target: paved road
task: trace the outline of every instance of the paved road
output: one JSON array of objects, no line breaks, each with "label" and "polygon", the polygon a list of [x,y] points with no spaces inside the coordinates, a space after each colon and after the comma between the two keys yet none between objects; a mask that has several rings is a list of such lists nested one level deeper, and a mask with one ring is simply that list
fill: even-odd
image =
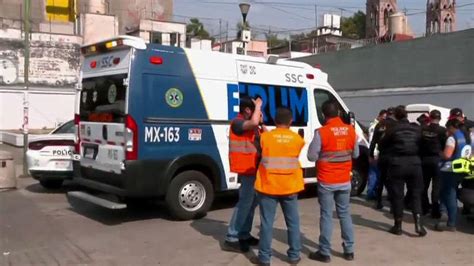
[{"label": "paved road", "polygon": [[[76,185],[68,182],[63,190],[55,191],[46,190],[30,178],[20,178],[18,190],[0,193],[0,265],[202,265],[250,265],[248,258],[254,254],[256,250],[247,254],[230,253],[221,251],[220,246],[236,197],[232,195],[224,195],[219,197],[212,211],[204,218],[199,220],[179,222],[171,220],[163,206],[151,204],[140,210],[109,211],[98,207],[84,204],[71,207],[67,201],[64,192],[79,189]],[[333,239],[333,258],[332,265],[474,265],[474,223],[461,216],[458,232],[433,232],[432,227],[433,221],[428,220],[428,236],[424,238],[415,237],[411,216],[408,212],[405,217],[404,236],[396,236],[386,233],[391,224],[391,218],[387,209],[382,212],[373,210],[371,204],[360,198],[354,198],[352,202],[356,239],[356,261],[346,262],[341,257],[341,252],[339,227],[336,218]],[[300,265],[316,265],[306,257],[310,252],[315,250],[319,228],[319,208],[312,188],[299,201],[301,217],[301,228],[303,236],[303,259]],[[282,214],[278,211],[275,225],[273,246],[274,252],[273,265],[285,265],[286,244],[286,233]],[[257,214],[253,230],[254,235],[258,234],[259,222]]]}]

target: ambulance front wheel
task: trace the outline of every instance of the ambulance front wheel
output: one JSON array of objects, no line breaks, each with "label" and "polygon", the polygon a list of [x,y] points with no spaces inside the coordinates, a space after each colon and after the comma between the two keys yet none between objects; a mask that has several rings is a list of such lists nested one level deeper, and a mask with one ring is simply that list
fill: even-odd
[{"label": "ambulance front wheel", "polygon": [[185,171],[174,177],[169,185],[166,197],[166,202],[172,216],[179,220],[189,220],[204,217],[211,206],[214,196],[213,186],[208,177],[199,171]]},{"label": "ambulance front wheel", "polygon": [[367,181],[367,177],[365,177],[359,169],[354,168],[352,171],[351,186],[351,196],[359,196],[365,189]]}]

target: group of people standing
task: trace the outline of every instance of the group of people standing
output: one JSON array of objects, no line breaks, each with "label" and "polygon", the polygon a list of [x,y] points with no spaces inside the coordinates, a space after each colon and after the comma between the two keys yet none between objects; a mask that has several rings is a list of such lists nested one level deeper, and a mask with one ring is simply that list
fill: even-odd
[{"label": "group of people standing", "polygon": [[[251,262],[258,265],[270,265],[272,253],[271,247],[273,227],[277,204],[281,205],[287,229],[289,248],[287,252],[289,264],[296,265],[300,261],[301,241],[300,225],[297,196],[304,188],[303,171],[299,162],[300,153],[305,144],[304,139],[290,129],[293,119],[292,111],[287,108],[278,108],[274,117],[275,129],[268,131],[262,122],[261,99],[252,99],[245,96],[240,99],[240,114],[231,122],[229,149],[230,170],[239,174],[240,182],[239,200],[233,212],[223,246],[224,251],[247,252],[251,246],[258,246],[258,256],[251,258]],[[309,259],[325,262],[330,262],[333,205],[336,205],[336,210],[341,226],[344,256],[346,260],[354,260],[354,237],[350,209],[350,198],[352,159],[360,156],[354,127],[342,121],[337,103],[328,100],[321,106],[326,121],[325,125],[316,131],[309,147],[307,156],[310,161],[316,162],[320,211],[320,225],[319,250],[310,254]],[[258,204],[260,212],[260,240],[252,236],[251,232],[255,209]]]},{"label": "group of people standing", "polygon": [[[466,174],[458,172],[453,167],[453,162],[459,159],[470,159],[474,145],[472,141],[474,137],[474,128],[471,121],[465,118],[461,109],[457,108],[452,109],[445,128],[439,124],[441,120],[441,111],[433,110],[427,115],[422,115],[417,119],[418,123],[410,123],[407,118],[407,112],[403,106],[381,110],[375,122],[369,130],[371,171],[378,181],[368,183],[378,185],[368,187],[368,198],[376,200],[375,209],[383,209],[382,194],[385,186],[391,205],[391,211],[394,217],[394,225],[390,230],[391,234],[402,235],[402,225],[403,211],[405,207],[412,210],[415,223],[415,231],[421,236],[426,235],[421,216],[431,212],[431,216],[438,220],[435,229],[440,230],[456,231],[457,201],[457,191]],[[447,221],[445,225],[441,222],[442,212],[447,212]],[[428,193],[431,183],[431,202],[430,204]],[[469,211],[470,206],[464,206],[465,212]],[[405,196],[405,183],[407,187],[407,192]]]},{"label": "group of people standing", "polygon": [[[229,154],[230,170],[238,174],[240,181],[239,199],[230,221],[222,250],[237,252],[248,252],[251,246],[258,246],[258,256],[251,258],[251,262],[258,265],[270,265],[272,253],[271,244],[277,205],[281,206],[287,228],[288,246],[288,262],[294,266],[300,261],[301,242],[300,223],[297,196],[304,188],[303,171],[298,159],[306,141],[290,129],[293,119],[292,111],[287,108],[277,108],[274,119],[275,129],[268,131],[262,120],[262,100],[245,96],[240,99],[240,113],[231,123],[229,139]],[[453,109],[445,128],[440,125],[441,113],[436,110],[430,112],[429,118],[419,119],[419,124],[410,123],[404,105],[381,111],[376,124],[371,128],[370,145],[370,168],[378,174],[378,185],[368,187],[368,196],[375,198],[377,210],[383,208],[382,197],[384,186],[387,189],[395,224],[389,231],[396,235],[401,235],[404,206],[410,205],[415,223],[415,232],[420,236],[425,236],[427,232],[423,225],[422,215],[430,212],[434,218],[441,218],[441,210],[447,210],[448,219],[445,227],[438,224],[437,229],[455,230],[457,206],[457,187],[465,175],[457,172],[452,163],[461,158],[471,159],[473,132],[468,130],[472,123],[463,117],[462,109]],[[332,216],[334,205],[340,222],[344,258],[349,261],[354,259],[354,237],[352,220],[350,212],[350,199],[352,160],[359,156],[359,148],[354,127],[340,118],[340,111],[336,102],[328,101],[321,106],[326,123],[315,132],[306,155],[309,160],[316,163],[318,186],[318,201],[320,205],[320,231],[318,251],[310,253],[309,259],[328,263],[331,259]],[[250,235],[256,206],[260,206],[260,239]],[[431,205],[427,194],[432,183]],[[409,191],[405,198],[405,183]]]}]

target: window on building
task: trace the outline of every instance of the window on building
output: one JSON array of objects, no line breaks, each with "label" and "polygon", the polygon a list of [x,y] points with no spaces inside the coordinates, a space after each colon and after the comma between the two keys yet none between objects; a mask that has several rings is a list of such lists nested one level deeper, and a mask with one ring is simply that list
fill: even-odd
[{"label": "window on building", "polygon": [[75,1],[73,0],[47,0],[46,3],[46,12],[48,21],[67,22],[74,22],[75,20]]},{"label": "window on building", "polygon": [[434,23],[434,29],[433,33],[438,33],[440,31],[439,28],[439,23],[436,19],[433,23]]},{"label": "window on building", "polygon": [[150,43],[153,43],[162,44],[163,40],[162,39],[162,33],[160,32],[150,32]]},{"label": "window on building", "polygon": [[180,34],[176,32],[177,33],[171,33],[170,36],[170,44],[171,46],[175,46],[180,47]]}]

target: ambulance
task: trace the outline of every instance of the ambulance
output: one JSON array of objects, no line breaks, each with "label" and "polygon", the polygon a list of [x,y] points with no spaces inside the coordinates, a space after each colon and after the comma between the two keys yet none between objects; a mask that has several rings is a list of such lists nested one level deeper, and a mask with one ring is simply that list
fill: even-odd
[{"label": "ambulance", "polygon": [[[239,175],[230,171],[228,158],[230,121],[239,113],[239,96],[260,97],[263,101],[263,122],[271,128],[274,124],[273,118],[278,107],[289,107],[293,112],[292,130],[303,136],[306,143],[300,157],[306,183],[317,182],[315,164],[307,160],[306,153],[315,131],[325,122],[320,108],[326,100],[338,101],[342,117],[348,121],[351,114],[348,108],[328,83],[326,73],[305,63],[282,60],[276,57],[260,58],[145,43],[143,39],[127,36],[120,37],[81,47],[83,59],[75,122],[77,128],[76,147],[80,159],[74,162],[75,180],[89,191],[72,191],[68,193],[69,202],[85,201],[113,209],[120,209],[141,199],[153,199],[164,200],[173,217],[183,220],[201,217],[209,210],[217,192],[239,189]],[[354,163],[352,193],[357,196],[364,190],[367,177],[367,142],[359,126],[355,123],[362,154]],[[107,195],[114,195],[113,200]]]}]

